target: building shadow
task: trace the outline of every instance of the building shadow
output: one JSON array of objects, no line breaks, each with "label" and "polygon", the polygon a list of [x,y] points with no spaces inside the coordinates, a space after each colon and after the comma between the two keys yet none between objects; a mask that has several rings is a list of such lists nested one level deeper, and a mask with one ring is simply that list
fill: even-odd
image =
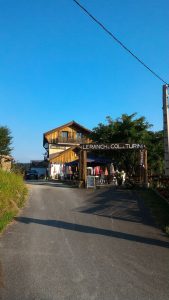
[{"label": "building shadow", "polygon": [[67,230],[84,233],[96,235],[105,236],[118,239],[141,243],[144,244],[152,245],[165,248],[169,248],[169,242],[161,240],[149,238],[121,232],[104,229],[100,228],[73,223],[57,220],[44,220],[32,218],[24,217],[15,217],[15,221],[21,222],[27,224],[33,223],[48,226],[57,228]]}]

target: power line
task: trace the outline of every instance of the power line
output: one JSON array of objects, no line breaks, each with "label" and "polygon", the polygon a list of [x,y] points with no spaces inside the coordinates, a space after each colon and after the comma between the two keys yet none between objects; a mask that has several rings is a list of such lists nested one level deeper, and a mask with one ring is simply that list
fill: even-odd
[{"label": "power line", "polygon": [[156,77],[165,84],[167,85],[167,82],[164,80],[155,72],[149,67],[139,58],[122,43],[119,39],[115,37],[111,31],[110,31],[98,20],[84,7],[76,0],[73,0],[93,21],[94,21],[109,35],[122,47],[129,53],[140,63],[147,69]]}]

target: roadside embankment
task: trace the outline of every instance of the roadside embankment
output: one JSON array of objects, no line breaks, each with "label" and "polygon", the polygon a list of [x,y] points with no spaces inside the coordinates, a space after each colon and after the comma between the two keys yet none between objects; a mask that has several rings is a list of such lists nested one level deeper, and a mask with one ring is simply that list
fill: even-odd
[{"label": "roadside embankment", "polygon": [[150,210],[152,214],[157,225],[169,236],[169,205],[166,200],[155,192],[154,190],[150,189],[146,189],[144,190],[140,190],[139,193],[144,200],[145,204]]},{"label": "roadside embankment", "polygon": [[21,207],[23,207],[27,193],[27,188],[25,184],[24,183],[22,176],[21,176],[17,174],[7,172],[0,169],[0,233],[5,227],[13,218],[18,212]]}]

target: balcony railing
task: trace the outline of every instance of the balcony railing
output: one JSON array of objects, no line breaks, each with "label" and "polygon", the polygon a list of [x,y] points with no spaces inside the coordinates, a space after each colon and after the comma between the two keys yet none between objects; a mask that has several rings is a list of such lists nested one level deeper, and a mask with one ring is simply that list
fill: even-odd
[{"label": "balcony railing", "polygon": [[68,137],[57,137],[59,138],[51,139],[50,138],[49,143],[56,144],[62,143],[65,144],[65,143],[68,144],[81,144],[89,142],[87,141],[89,140],[85,137],[80,138],[76,137],[78,138]]}]

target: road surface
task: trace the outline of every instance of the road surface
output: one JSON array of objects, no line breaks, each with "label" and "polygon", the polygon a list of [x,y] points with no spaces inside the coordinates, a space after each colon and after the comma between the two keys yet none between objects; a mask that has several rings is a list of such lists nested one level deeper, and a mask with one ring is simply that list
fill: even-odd
[{"label": "road surface", "polygon": [[127,190],[102,189],[98,190],[82,190],[48,182],[29,184],[30,197],[20,215],[16,217],[14,223],[10,225],[0,238],[0,299],[5,300],[92,300],[169,300],[169,239],[156,227],[143,205],[134,192]]}]

